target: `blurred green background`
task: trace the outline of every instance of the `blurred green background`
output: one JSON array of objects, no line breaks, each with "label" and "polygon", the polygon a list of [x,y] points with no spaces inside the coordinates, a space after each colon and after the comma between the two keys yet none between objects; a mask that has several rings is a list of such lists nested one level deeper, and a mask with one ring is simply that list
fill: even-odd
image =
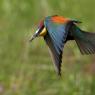
[{"label": "blurred green background", "polygon": [[38,38],[36,39],[31,43],[28,41],[30,37],[35,31],[38,24],[40,20],[49,15],[54,15],[56,14],[71,18],[77,19],[83,22],[83,23],[79,25],[81,28],[88,31],[95,32],[95,1],[93,0],[0,0],[0,95],[95,95],[95,56],[93,55],[88,55],[82,56],[79,51],[74,41],[70,42],[67,43],[64,50],[62,69],[62,76],[60,79],[55,72],[50,56],[48,52],[48,49],[43,39],[42,38]]}]

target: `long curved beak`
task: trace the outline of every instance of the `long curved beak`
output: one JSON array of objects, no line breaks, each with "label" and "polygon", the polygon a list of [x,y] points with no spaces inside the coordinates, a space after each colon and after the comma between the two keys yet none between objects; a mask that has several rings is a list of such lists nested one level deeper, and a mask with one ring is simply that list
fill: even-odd
[{"label": "long curved beak", "polygon": [[39,35],[39,29],[35,32],[34,36],[33,34],[29,40],[30,42],[34,39]]}]

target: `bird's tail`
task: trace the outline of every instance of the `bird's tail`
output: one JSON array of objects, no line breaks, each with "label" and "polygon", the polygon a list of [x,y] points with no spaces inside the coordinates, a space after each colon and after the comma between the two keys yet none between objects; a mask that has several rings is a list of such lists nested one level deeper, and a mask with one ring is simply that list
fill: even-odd
[{"label": "bird's tail", "polygon": [[81,30],[77,27],[76,31],[73,31],[73,35],[76,42],[79,48],[81,53],[84,54],[94,54],[95,52],[95,33],[87,32]]}]

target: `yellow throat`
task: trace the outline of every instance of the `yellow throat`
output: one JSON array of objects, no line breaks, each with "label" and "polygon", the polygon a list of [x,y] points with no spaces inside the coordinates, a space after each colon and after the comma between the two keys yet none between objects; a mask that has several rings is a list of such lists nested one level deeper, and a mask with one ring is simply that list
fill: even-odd
[{"label": "yellow throat", "polygon": [[40,34],[38,35],[41,36],[45,36],[47,32],[46,28],[44,27]]}]

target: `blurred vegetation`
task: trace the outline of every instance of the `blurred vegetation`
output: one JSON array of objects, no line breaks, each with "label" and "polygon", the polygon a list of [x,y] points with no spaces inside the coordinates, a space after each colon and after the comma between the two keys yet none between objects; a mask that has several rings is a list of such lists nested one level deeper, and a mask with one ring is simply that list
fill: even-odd
[{"label": "blurred vegetation", "polygon": [[94,95],[95,93],[95,57],[94,55],[88,55],[82,56],[79,51],[74,41],[72,42],[68,42],[65,47],[64,51],[62,69],[62,77],[60,78],[56,75],[50,56],[48,52],[48,49],[42,38],[35,39],[31,44],[28,41],[30,36],[35,32],[37,25],[38,24],[40,20],[49,15],[53,15],[56,14],[71,18],[77,19],[83,22],[80,26],[82,29],[95,32],[95,10],[94,12],[95,5],[95,1],[93,0],[0,0],[0,95]]}]

